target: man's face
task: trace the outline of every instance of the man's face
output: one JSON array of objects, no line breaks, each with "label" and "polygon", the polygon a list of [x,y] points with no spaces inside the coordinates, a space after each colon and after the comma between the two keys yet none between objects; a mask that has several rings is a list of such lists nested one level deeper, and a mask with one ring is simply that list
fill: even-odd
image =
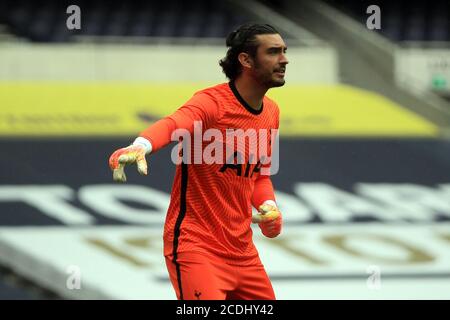
[{"label": "man's face", "polygon": [[259,44],[254,61],[254,66],[251,73],[255,80],[268,88],[283,86],[285,82],[284,78],[285,74],[286,66],[288,63],[286,56],[287,47],[283,40],[279,34],[265,34],[263,35],[257,35],[256,37]]}]

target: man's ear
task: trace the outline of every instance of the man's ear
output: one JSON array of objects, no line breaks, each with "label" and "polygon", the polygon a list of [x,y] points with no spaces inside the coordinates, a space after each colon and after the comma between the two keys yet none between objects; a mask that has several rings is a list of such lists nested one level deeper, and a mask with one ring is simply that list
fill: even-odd
[{"label": "man's ear", "polygon": [[253,68],[253,61],[249,54],[247,53],[242,52],[238,54],[238,59],[243,67],[246,68]]}]

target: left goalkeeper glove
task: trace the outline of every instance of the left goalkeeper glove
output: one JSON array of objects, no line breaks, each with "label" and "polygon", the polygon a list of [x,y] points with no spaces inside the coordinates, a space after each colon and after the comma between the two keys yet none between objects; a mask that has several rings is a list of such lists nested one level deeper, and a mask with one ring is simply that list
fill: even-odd
[{"label": "left goalkeeper glove", "polygon": [[274,238],[278,236],[281,232],[282,226],[282,217],[281,213],[275,205],[265,203],[259,207],[259,214],[252,216],[252,222],[258,224],[264,236],[270,238]]},{"label": "left goalkeeper glove", "polygon": [[145,157],[145,148],[140,145],[130,145],[130,146],[116,150],[109,158],[109,164],[112,171],[113,169],[113,178],[115,181],[122,182],[126,182],[126,176],[124,170],[126,164],[137,163],[138,172],[143,175],[147,175],[147,163]]}]

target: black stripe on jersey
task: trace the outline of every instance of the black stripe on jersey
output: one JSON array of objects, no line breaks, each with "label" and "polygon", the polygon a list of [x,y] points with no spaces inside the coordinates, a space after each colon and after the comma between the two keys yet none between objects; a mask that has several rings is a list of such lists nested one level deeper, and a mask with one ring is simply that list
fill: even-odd
[{"label": "black stripe on jersey", "polygon": [[242,97],[239,93],[234,83],[234,81],[230,81],[229,84],[229,86],[232,91],[234,95],[237,99],[245,108],[247,110],[253,114],[258,115],[263,111],[263,106],[264,108],[263,102],[260,109],[258,110],[256,110],[249,105]]},{"label": "black stripe on jersey", "polygon": [[176,265],[177,278],[180,296],[180,300],[183,300],[183,295],[181,279],[181,275],[180,266],[177,260],[177,251],[179,243],[180,230],[181,224],[185,216],[186,212],[186,196],[188,177],[188,169],[187,164],[183,163],[181,165],[181,181],[180,204],[180,209],[178,217],[175,226],[174,230],[173,251],[173,258],[172,262]]}]

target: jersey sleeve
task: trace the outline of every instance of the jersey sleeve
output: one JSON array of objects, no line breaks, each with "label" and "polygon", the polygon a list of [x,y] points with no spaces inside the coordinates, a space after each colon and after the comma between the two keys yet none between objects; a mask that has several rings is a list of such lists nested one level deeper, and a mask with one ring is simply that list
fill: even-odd
[{"label": "jersey sleeve", "polygon": [[187,129],[192,135],[194,128],[194,121],[201,121],[203,131],[215,124],[219,116],[219,110],[216,101],[209,95],[201,92],[196,94],[182,106],[172,114],[158,121],[140,133],[140,136],[150,141],[152,145],[152,151],[155,152],[173,141],[171,141],[172,132],[177,129]]},{"label": "jersey sleeve", "polygon": [[261,205],[267,200],[271,200],[275,201],[275,198],[273,185],[270,176],[261,175],[256,179],[253,194],[251,200],[253,206],[257,209],[258,209],[260,205]]}]

